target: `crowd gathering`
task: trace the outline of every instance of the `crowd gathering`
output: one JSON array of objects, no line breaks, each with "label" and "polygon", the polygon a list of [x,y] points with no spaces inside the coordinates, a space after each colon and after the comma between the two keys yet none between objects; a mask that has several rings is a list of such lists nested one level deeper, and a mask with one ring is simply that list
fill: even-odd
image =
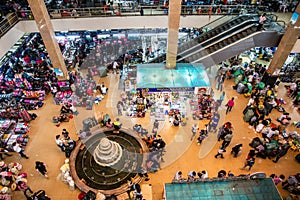
[{"label": "crowd gathering", "polygon": [[[278,98],[278,86],[280,82],[280,78],[275,80],[271,80],[265,66],[255,63],[243,63],[239,60],[234,58],[229,61],[228,66],[224,66],[224,62],[220,67],[216,77],[216,90],[220,89],[220,83],[223,84],[225,80],[235,79],[233,88],[238,93],[249,99],[247,104],[243,111],[243,119],[257,135],[249,144],[250,149],[246,157],[244,164],[242,164],[240,169],[244,169],[250,171],[255,165],[256,158],[271,159],[276,165],[289,151],[294,152],[299,152],[300,134],[296,131],[289,132],[289,127],[294,127],[298,128],[298,119],[292,119],[289,113],[284,109],[286,104],[285,98],[291,98],[295,107],[299,90],[299,81],[295,81],[291,83],[287,83],[287,96],[283,98]],[[197,143],[200,145],[210,132],[217,132],[217,140],[221,142],[218,150],[214,157],[219,158],[226,159],[227,146],[231,147],[230,154],[235,158],[242,154],[243,144],[239,144],[231,145],[231,141],[235,134],[234,127],[232,123],[228,121],[222,125],[218,125],[220,120],[220,113],[219,106],[214,106],[218,108],[212,112],[212,117],[209,122],[201,131],[196,123],[192,127],[192,140],[198,132]],[[294,195],[299,195],[299,174],[290,174],[287,179],[283,174],[279,175],[271,174],[271,177],[276,185],[282,182],[282,188],[288,190]],[[173,182],[188,181],[199,181],[204,180],[203,175],[204,170],[199,172],[193,171],[189,172],[185,178],[181,171],[176,172]],[[235,98],[231,97],[225,105],[226,109],[225,113],[228,114],[234,107]],[[214,100],[217,104],[226,92],[221,92],[220,99]],[[226,178],[234,176],[233,174],[224,172]],[[250,178],[249,174],[241,174],[240,176]],[[299,156],[295,156],[296,161],[300,162]],[[276,109],[278,114],[273,114]]]},{"label": "crowd gathering", "polygon": [[[197,143],[201,145],[211,132],[218,132],[217,137],[219,148],[214,158],[226,159],[227,148],[231,147],[230,154],[234,157],[239,157],[242,152],[243,144],[231,145],[231,141],[234,136],[234,124],[228,121],[220,125],[220,113],[218,108],[222,105],[225,95],[223,88],[225,80],[234,79],[235,86],[232,88],[249,100],[243,112],[243,120],[249,124],[249,128],[258,134],[249,145],[251,149],[241,167],[250,171],[255,165],[256,158],[272,159],[275,164],[291,150],[300,151],[300,135],[296,132],[288,133],[288,126],[300,126],[298,122],[291,118],[289,113],[284,109],[285,100],[277,97],[277,89],[280,81],[274,81],[269,77],[265,66],[255,63],[243,63],[236,59],[231,59],[228,66],[221,66],[216,76],[217,90],[221,91],[220,99],[214,99],[213,96],[201,94],[197,96],[197,105],[192,114],[194,120],[209,119],[204,129],[200,129],[197,124],[193,124],[191,141],[197,137]],[[45,95],[52,93],[55,103],[61,106],[58,116],[53,117],[53,121],[58,127],[62,122],[67,122],[79,113],[75,107],[84,107],[88,110],[92,109],[93,104],[99,104],[109,91],[104,83],[99,84],[94,81],[93,76],[98,75],[92,71],[85,76],[81,73],[73,71],[69,72],[70,79],[63,83],[56,78],[56,74],[51,67],[52,63],[49,59],[40,36],[36,35],[9,57],[9,61],[1,67],[1,92],[0,97],[1,113],[1,130],[10,136],[2,141],[0,149],[2,159],[4,159],[3,155],[10,156],[9,152],[14,151],[24,158],[29,158],[24,152],[28,139],[29,122],[38,116],[29,110],[35,110],[43,106]],[[89,41],[82,37],[74,42],[67,39],[60,42],[61,51],[65,52],[66,63],[70,71],[75,68],[86,69],[91,66],[107,66],[107,72],[116,73],[122,71],[124,62],[141,62],[141,50],[135,50],[128,54],[128,49],[138,49],[138,40],[128,40],[127,38]],[[150,172],[157,172],[163,159],[166,144],[158,132],[160,123],[155,119],[151,133],[140,125],[136,125],[132,128],[146,143],[150,150],[146,162],[146,169]],[[7,194],[14,190],[21,190],[25,194],[31,189],[27,186],[26,173],[21,173],[22,167],[19,163],[9,163],[0,162],[2,187],[0,193]],[[125,111],[130,116],[145,117],[145,112],[155,103],[155,99],[147,98],[142,93],[124,94],[122,99],[116,107],[120,116]],[[283,188],[294,194],[299,194],[300,175],[296,174],[287,176],[271,174],[275,185],[282,183]],[[55,143],[68,159],[75,146],[76,139],[71,139],[67,130],[63,129],[61,133],[55,136]],[[208,179],[208,170],[193,171],[189,172],[185,179],[182,171],[177,171],[174,177],[174,182],[184,180],[191,181]],[[112,119],[107,113],[96,120],[103,126],[118,130],[123,126],[119,118]],[[300,93],[300,82],[296,81],[288,87],[288,94],[296,107],[299,103]],[[8,11],[21,9],[27,3],[22,1],[7,2]],[[47,165],[41,161],[36,161],[36,170],[47,178]],[[136,183],[129,183],[129,190],[135,190],[137,199],[142,197],[140,185]],[[231,97],[226,104],[226,114],[230,115],[235,106],[235,98]],[[172,126],[179,126],[185,117],[175,112],[173,116]],[[218,178],[232,177],[236,175],[228,171],[222,170],[217,173]],[[79,131],[79,140],[87,137],[90,133],[88,129]],[[270,115],[275,109],[283,114],[274,119]],[[72,1],[66,2],[62,1],[63,6],[78,6]],[[130,112],[133,106],[144,105],[133,112]],[[68,172],[68,160],[66,160],[65,167],[60,169]],[[281,5],[278,9],[290,9]],[[71,52],[69,47],[75,48],[76,52]],[[114,55],[107,53],[113,51]],[[248,174],[242,176],[249,178]]]}]

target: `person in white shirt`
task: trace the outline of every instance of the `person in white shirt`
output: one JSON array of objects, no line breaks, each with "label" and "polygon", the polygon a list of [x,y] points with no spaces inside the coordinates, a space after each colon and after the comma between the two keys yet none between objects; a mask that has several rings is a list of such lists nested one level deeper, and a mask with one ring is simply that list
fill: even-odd
[{"label": "person in white shirt", "polygon": [[101,92],[104,96],[107,92],[107,89],[104,84],[102,84],[100,90],[101,88]]},{"label": "person in white shirt", "polygon": [[181,171],[177,171],[174,177],[174,180],[182,180],[183,179],[182,172]]},{"label": "person in white shirt", "polygon": [[194,125],[193,123],[192,130],[192,135],[191,139],[192,141],[194,137],[199,129],[198,125],[195,123]]},{"label": "person in white shirt", "polygon": [[277,121],[282,122],[282,120],[288,118],[289,114],[290,113],[286,113],[286,112],[282,114],[277,120]]},{"label": "person in white shirt", "polygon": [[208,177],[208,172],[205,170],[204,170],[200,173],[202,174],[201,179],[209,178]]},{"label": "person in white shirt", "polygon": [[278,135],[278,130],[271,130],[273,129],[269,130],[269,132],[267,134],[267,138],[271,139],[273,135]]},{"label": "person in white shirt", "polygon": [[255,96],[254,96],[250,98],[247,104],[247,106],[250,106],[254,104],[255,100]]},{"label": "person in white shirt", "polygon": [[197,175],[196,171],[190,171],[188,174],[188,180],[194,180],[196,175]]},{"label": "person in white shirt", "polygon": [[24,154],[24,151],[23,148],[20,146],[21,145],[15,142],[12,144],[12,146],[13,150],[18,153],[19,153],[20,156],[27,159],[30,158],[28,156]]},{"label": "person in white shirt", "polygon": [[66,151],[64,149],[64,145],[63,141],[60,137],[60,135],[56,135],[56,137],[55,141],[57,145],[61,150],[62,152]]},{"label": "person in white shirt", "polygon": [[74,105],[71,105],[70,109],[74,115],[78,115],[79,113]]},{"label": "person in white shirt", "polygon": [[114,61],[113,64],[113,73],[115,73],[116,72],[117,74],[117,68],[119,65],[117,61]]}]

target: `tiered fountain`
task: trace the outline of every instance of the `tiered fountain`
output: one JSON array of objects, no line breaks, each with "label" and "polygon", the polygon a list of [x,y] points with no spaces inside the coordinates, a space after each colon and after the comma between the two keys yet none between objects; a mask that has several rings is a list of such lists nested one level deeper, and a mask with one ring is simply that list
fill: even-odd
[{"label": "tiered fountain", "polygon": [[91,136],[83,141],[79,141],[72,153],[70,159],[70,164],[71,174],[78,188],[86,192],[90,190],[94,191],[96,193],[100,192],[108,196],[113,194],[116,195],[126,192],[128,189],[127,181],[133,178],[137,183],[140,179],[137,173],[141,171],[141,167],[147,157],[142,152],[148,152],[148,148],[141,138],[136,135],[132,130],[122,128],[118,133],[114,133],[112,129],[104,129],[100,128],[100,129],[93,131]]},{"label": "tiered fountain", "polygon": [[101,166],[105,167],[109,167],[114,165],[119,162],[122,156],[123,152],[121,146],[116,142],[110,140],[105,137],[102,137],[100,141],[96,149],[95,149],[93,154],[95,162]]}]

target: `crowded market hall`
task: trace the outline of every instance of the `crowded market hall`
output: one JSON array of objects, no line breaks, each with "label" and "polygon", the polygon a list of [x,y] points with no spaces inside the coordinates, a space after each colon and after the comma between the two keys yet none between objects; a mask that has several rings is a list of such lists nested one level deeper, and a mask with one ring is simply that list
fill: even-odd
[{"label": "crowded market hall", "polygon": [[41,1],[29,0],[25,1],[8,1],[1,5],[0,48],[0,199],[6,200],[87,199],[133,200],[214,199],[299,199],[300,195],[300,74],[299,21],[300,5],[295,1],[250,2],[222,1],[106,1]]}]

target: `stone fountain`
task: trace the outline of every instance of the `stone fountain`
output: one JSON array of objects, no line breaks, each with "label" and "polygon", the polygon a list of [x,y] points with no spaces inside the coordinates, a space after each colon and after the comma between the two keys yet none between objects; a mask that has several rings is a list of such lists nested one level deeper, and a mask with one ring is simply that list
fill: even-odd
[{"label": "stone fountain", "polygon": [[92,135],[84,140],[78,142],[70,157],[70,171],[76,185],[79,189],[86,192],[90,190],[94,191],[96,193],[100,192],[107,196],[120,194],[126,192],[128,189],[127,181],[133,179],[138,182],[142,179],[137,175],[141,171],[141,167],[145,162],[147,156],[142,152],[147,152],[149,151],[147,146],[142,139],[133,132],[133,130],[122,128],[118,133],[114,133],[114,129],[102,128],[91,131]]},{"label": "stone fountain", "polygon": [[112,166],[119,162],[122,156],[122,149],[120,145],[116,142],[110,140],[104,137],[100,140],[100,141],[97,147],[94,151],[94,154],[93,154],[95,162],[100,165],[105,167]]}]

